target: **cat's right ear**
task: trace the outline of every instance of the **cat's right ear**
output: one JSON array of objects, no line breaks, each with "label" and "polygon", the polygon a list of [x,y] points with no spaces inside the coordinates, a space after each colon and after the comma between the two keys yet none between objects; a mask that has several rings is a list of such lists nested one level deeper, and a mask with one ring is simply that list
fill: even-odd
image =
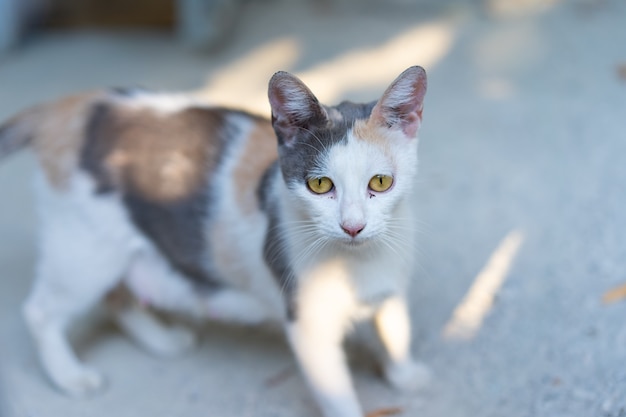
[{"label": "cat's right ear", "polygon": [[269,82],[268,94],[272,112],[272,123],[280,145],[290,145],[300,130],[308,130],[313,126],[318,126],[328,121],[326,112],[317,99],[306,85],[298,78],[286,72],[281,71],[273,75]]}]

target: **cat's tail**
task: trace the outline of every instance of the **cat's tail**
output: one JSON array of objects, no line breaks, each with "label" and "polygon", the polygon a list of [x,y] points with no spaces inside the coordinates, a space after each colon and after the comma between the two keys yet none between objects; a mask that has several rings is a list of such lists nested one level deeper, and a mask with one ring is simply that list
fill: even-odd
[{"label": "cat's tail", "polygon": [[29,145],[32,139],[32,129],[29,129],[29,123],[26,121],[28,113],[24,112],[17,115],[11,118],[0,126],[0,159],[1,159],[8,155]]},{"label": "cat's tail", "polygon": [[97,98],[103,96],[101,92],[90,92],[68,97],[55,101],[34,106],[19,113],[0,125],[0,160],[5,157],[17,151],[27,147],[32,143],[44,141],[49,143],[71,134],[71,130],[76,128],[77,119],[84,118],[84,113]]}]

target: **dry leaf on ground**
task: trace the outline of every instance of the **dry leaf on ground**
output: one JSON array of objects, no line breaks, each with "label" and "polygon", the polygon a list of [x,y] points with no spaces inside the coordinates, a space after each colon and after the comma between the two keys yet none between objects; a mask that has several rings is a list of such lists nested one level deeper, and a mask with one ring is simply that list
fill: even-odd
[{"label": "dry leaf on ground", "polygon": [[626,63],[622,63],[617,65],[617,74],[619,78],[623,81],[626,81]]},{"label": "dry leaf on ground", "polygon": [[382,417],[396,415],[402,413],[403,409],[399,407],[391,407],[387,408],[384,408],[380,409],[367,413],[365,417]]},{"label": "dry leaf on ground", "polygon": [[624,284],[609,290],[604,293],[602,300],[605,304],[613,303],[624,300],[626,299],[626,284]]}]

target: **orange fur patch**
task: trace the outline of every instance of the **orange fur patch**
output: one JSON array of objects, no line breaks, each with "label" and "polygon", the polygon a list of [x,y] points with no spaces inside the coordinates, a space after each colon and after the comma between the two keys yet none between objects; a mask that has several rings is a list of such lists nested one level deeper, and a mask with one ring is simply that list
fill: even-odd
[{"label": "orange fur patch", "polygon": [[[248,218],[248,222],[255,223],[260,221],[253,216],[261,216],[257,194],[258,186],[265,172],[274,161],[278,159],[277,142],[274,132],[269,122],[263,120],[256,122],[249,134],[241,143],[241,148],[234,158],[237,158],[232,174],[232,183],[235,201],[237,208],[232,215],[239,216],[239,212]],[[233,234],[228,221],[218,217],[209,229],[212,253],[212,258],[220,270],[227,274],[231,283],[238,288],[244,289],[249,288],[248,275],[240,271],[241,261],[241,244]],[[229,213],[221,213],[228,216],[232,214]]]},{"label": "orange fur patch", "polygon": [[355,138],[369,142],[378,145],[384,145],[387,139],[380,133],[380,129],[376,122],[371,119],[366,120],[356,120],[353,126],[352,131]]},{"label": "orange fur patch", "polygon": [[96,151],[92,155],[94,162],[103,161],[106,168],[106,178],[98,178],[118,189],[129,189],[151,201],[168,203],[183,200],[195,193],[198,189],[205,186],[207,172],[213,171],[221,151],[221,142],[219,138],[223,117],[210,109],[190,108],[172,114],[162,115],[149,108],[138,109],[120,105],[109,108],[109,114],[95,125],[90,144]]},{"label": "orange fur patch", "polygon": [[67,186],[70,177],[78,162],[78,155],[85,139],[84,132],[91,105],[99,98],[103,97],[103,92],[89,92],[83,94],[67,97],[52,103],[36,107],[23,114],[26,123],[37,123],[33,130],[33,148],[39,160],[45,174],[52,186],[61,190]]},{"label": "orange fur patch", "polygon": [[385,155],[389,156],[391,152],[389,148],[389,138],[385,135],[384,128],[380,127],[379,122],[372,118],[365,120],[357,120],[354,124],[352,131],[353,135],[356,139],[362,140],[378,147]]},{"label": "orange fur patch", "polygon": [[253,129],[240,155],[239,160],[233,174],[236,188],[236,200],[244,214],[250,214],[258,210],[257,185],[263,174],[274,161],[278,159],[277,146],[274,130],[269,123],[265,121],[259,121]]}]

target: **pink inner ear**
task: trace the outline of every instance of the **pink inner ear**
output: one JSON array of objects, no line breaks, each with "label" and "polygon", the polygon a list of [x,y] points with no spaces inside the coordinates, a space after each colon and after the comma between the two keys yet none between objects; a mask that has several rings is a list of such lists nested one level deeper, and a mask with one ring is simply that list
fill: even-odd
[{"label": "pink inner ear", "polygon": [[399,108],[386,109],[382,110],[379,102],[373,109],[371,117],[375,122],[381,126],[392,128],[400,128],[405,135],[410,138],[414,138],[416,136],[421,124],[422,116],[422,107],[410,106],[406,105]]},{"label": "pink inner ear", "polygon": [[409,100],[390,111],[391,117],[396,119],[403,132],[409,137],[415,137],[420,126],[422,117],[422,98],[414,92],[414,96]]},{"label": "pink inner ear", "polygon": [[409,138],[415,137],[420,126],[422,117],[423,101],[426,91],[426,74],[422,67],[415,66],[407,69],[393,82],[376,105],[372,113],[372,119],[382,126],[399,129]]},{"label": "pink inner ear", "polygon": [[401,124],[403,133],[408,137],[412,138],[416,136],[418,130],[421,123],[421,115],[422,111],[412,112],[406,115],[404,119],[400,122]]}]

